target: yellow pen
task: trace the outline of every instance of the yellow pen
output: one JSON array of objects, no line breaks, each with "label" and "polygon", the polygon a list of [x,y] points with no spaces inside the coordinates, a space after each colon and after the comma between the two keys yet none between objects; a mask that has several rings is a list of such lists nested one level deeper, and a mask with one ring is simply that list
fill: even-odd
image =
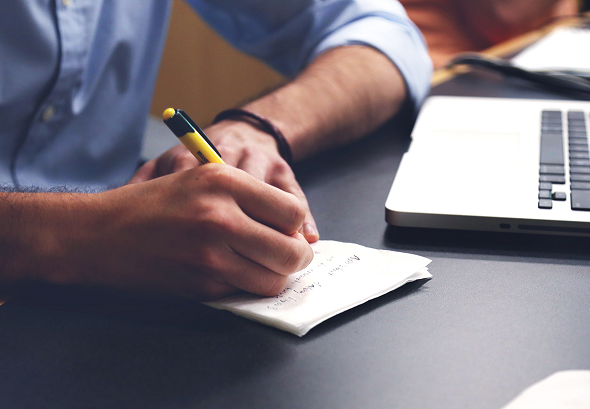
[{"label": "yellow pen", "polygon": [[197,159],[201,164],[214,163],[225,163],[222,159],[220,154],[212,143],[205,134],[192,120],[185,112],[179,109],[168,108],[164,111],[163,116],[164,122],[170,129],[180,140],[183,144]]}]

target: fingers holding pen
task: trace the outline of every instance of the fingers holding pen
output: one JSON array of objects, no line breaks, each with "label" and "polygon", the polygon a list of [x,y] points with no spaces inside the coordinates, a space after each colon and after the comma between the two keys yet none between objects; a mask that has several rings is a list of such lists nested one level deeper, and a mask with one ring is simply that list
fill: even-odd
[{"label": "fingers holding pen", "polygon": [[233,251],[246,259],[250,260],[280,275],[290,275],[307,267],[313,258],[313,251],[303,235],[296,233],[289,236],[279,233],[269,227],[254,223],[244,223],[239,230],[234,231],[232,237],[227,241]]},{"label": "fingers holding pen", "polygon": [[[303,236],[298,233],[288,236],[269,227],[256,222],[242,213],[241,217],[226,208],[222,208],[223,213],[233,213],[231,218],[208,214],[206,225],[201,225],[201,237],[191,242],[186,240],[183,245],[183,254],[189,258],[193,279],[188,281],[186,288],[190,297],[211,300],[241,290],[264,296],[273,296],[283,290],[289,275],[306,267],[313,258],[313,251]],[[204,235],[207,238],[200,243],[195,243],[202,240]]]},{"label": "fingers holding pen", "polygon": [[267,296],[275,295],[284,288],[288,275],[306,267],[313,257],[313,250],[298,232],[305,214],[299,202],[294,196],[259,181],[239,169],[224,165],[210,164],[142,183],[132,184],[94,196],[98,206],[107,202],[116,203],[105,211],[111,223],[97,223],[95,235],[102,245],[86,245],[99,261],[105,251],[112,255],[110,259],[117,261],[112,269],[116,274],[94,276],[85,278],[85,282],[93,280],[103,285],[142,293],[168,295],[197,299],[213,299],[241,290]]},{"label": "fingers holding pen", "polygon": [[275,152],[273,155],[262,155],[255,149],[248,148],[242,150],[242,155],[237,165],[237,167],[245,171],[256,178],[269,184],[295,196],[303,207],[305,214],[303,224],[299,230],[305,237],[310,244],[319,240],[319,236],[318,229],[309,207],[306,197],[299,184],[291,168],[287,162]]},{"label": "fingers holding pen", "polygon": [[222,195],[229,191],[232,196],[231,200],[219,200],[219,206],[211,207],[207,218],[213,227],[222,229],[227,241],[236,252],[281,274],[289,274],[305,267],[311,260],[313,253],[307,241],[298,233],[306,216],[305,205],[293,195],[255,179],[241,170],[225,166],[209,165],[199,170],[203,178],[216,186]]},{"label": "fingers holding pen", "polygon": [[149,161],[142,165],[136,172],[128,184],[131,184],[143,182],[170,174],[179,172],[197,167],[199,163],[195,157],[182,145],[178,145],[165,152],[157,158]]},{"label": "fingers holding pen", "polygon": [[288,276],[279,274],[243,256],[232,251],[227,252],[213,252],[207,260],[209,265],[204,267],[208,271],[206,279],[201,276],[195,276],[197,282],[195,287],[197,291],[196,297],[202,300],[210,300],[215,299],[241,291],[244,291],[263,296],[272,296],[276,295],[282,291],[288,279]]},{"label": "fingers holding pen", "polygon": [[303,223],[299,231],[306,239],[309,243],[313,243],[319,241],[319,235],[317,226],[312,214],[306,197],[290,167],[285,163],[280,170],[273,172],[272,177],[268,182],[269,183],[283,191],[293,194],[299,201],[303,207],[305,212],[305,215]]},{"label": "fingers holding pen", "polygon": [[288,276],[278,274],[234,252],[219,252],[211,249],[208,257],[201,254],[199,260],[199,274],[192,274],[188,276],[179,292],[184,298],[197,299],[203,301],[210,301],[244,291],[263,296],[274,296],[282,291],[288,279]]},{"label": "fingers holding pen", "polygon": [[229,167],[214,165],[208,165],[206,170],[216,174],[209,178],[220,186],[231,184],[231,193],[235,202],[244,213],[252,219],[270,227],[286,235],[291,235],[297,232],[301,227],[305,218],[306,210],[302,202],[295,196],[258,180],[241,170]]},{"label": "fingers holding pen", "polygon": [[[292,195],[255,179],[241,170],[227,166],[211,164],[201,168],[199,173],[202,179],[214,184],[221,195],[218,204],[209,208],[208,214],[202,214],[209,224],[212,235],[218,237],[231,249],[234,271],[240,271],[248,264],[251,271],[257,270],[250,265],[257,266],[258,275],[249,274],[245,276],[240,274],[231,277],[230,283],[244,289],[261,294],[261,288],[267,289],[264,294],[268,294],[268,280],[276,283],[280,276],[285,276],[305,268],[313,259],[313,251],[303,236],[297,232],[300,228],[305,217],[305,210],[300,201]],[[223,197],[228,191],[232,196],[231,201]],[[258,285],[256,292],[251,288]]]},{"label": "fingers holding pen", "polygon": [[[315,222],[309,208],[305,195],[298,184],[290,167],[276,151],[276,143],[269,135],[241,122],[225,121],[212,127],[212,139],[221,142],[219,147],[227,164],[236,166],[256,178],[295,196],[298,202],[292,200],[293,206],[285,206],[285,196],[251,184],[243,189],[237,189],[235,199],[240,201],[240,205],[249,216],[262,223],[273,227],[285,234],[291,234],[297,231],[301,232],[310,244],[320,239]],[[203,152],[215,162],[216,153],[204,141],[198,142],[203,133],[189,133],[182,135],[185,129],[179,131],[175,125],[172,129],[182,142],[196,148],[189,152],[184,145],[179,145],[169,150],[158,158],[147,163],[137,171],[130,183],[142,182],[172,173],[190,169],[198,165],[195,155],[199,155],[201,144],[206,148]],[[176,121],[178,125],[186,125],[186,114],[171,109],[164,112],[165,122],[170,126],[170,121]],[[232,129],[253,132],[255,137],[244,142],[242,133]],[[236,146],[235,139],[242,141],[242,145]],[[257,192],[260,197],[248,197]],[[165,116],[169,110],[172,117]],[[303,220],[301,220],[301,212],[303,208]],[[256,147],[252,146],[255,141]]]}]

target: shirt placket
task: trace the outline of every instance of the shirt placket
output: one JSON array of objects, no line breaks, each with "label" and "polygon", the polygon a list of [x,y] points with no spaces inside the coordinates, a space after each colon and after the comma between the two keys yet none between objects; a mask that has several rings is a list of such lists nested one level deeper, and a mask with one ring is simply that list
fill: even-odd
[{"label": "shirt placket", "polygon": [[87,23],[85,19],[84,0],[56,0],[56,13],[60,45],[60,55],[58,75],[50,92],[39,106],[15,162],[15,183],[21,182],[18,177],[20,168],[26,169],[34,160],[35,155],[43,154],[44,146],[62,130],[65,124],[72,116],[72,99],[81,84],[83,69],[83,64],[88,54],[89,42],[87,36]]}]

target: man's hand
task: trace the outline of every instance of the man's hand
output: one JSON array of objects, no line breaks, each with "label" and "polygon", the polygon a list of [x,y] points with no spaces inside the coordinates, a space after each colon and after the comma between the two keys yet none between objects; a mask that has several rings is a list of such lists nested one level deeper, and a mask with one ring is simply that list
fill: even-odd
[{"label": "man's hand", "polygon": [[301,202],[292,195],[257,180],[244,172],[229,166],[211,164],[142,183],[129,185],[99,194],[29,194],[24,197],[8,193],[12,212],[17,207],[22,217],[21,237],[12,241],[21,245],[12,249],[12,256],[0,276],[0,284],[30,280],[62,284],[70,284],[117,290],[151,296],[177,297],[204,300],[217,298],[242,290],[266,296],[276,295],[284,288],[288,275],[306,267],[313,258],[313,252],[306,240],[298,231],[302,225],[306,211]]},{"label": "man's hand", "polygon": [[[220,152],[224,161],[229,165],[234,166],[245,171],[257,179],[294,195],[301,201],[306,213],[304,222],[300,231],[311,244],[319,239],[318,231],[306,198],[290,167],[280,155],[277,149],[277,145],[273,137],[244,122],[225,120],[208,128],[204,131]],[[182,144],[172,148],[157,158],[143,165],[135,174],[129,183],[138,183],[169,174],[193,168],[199,165],[197,160]]]},{"label": "man's hand", "polygon": [[[380,126],[399,110],[406,97],[405,83],[396,66],[381,52],[371,47],[359,45],[350,45],[329,50],[318,57],[294,80],[282,87],[248,104],[244,108],[268,119],[281,130],[290,146],[295,161],[304,159],[322,150],[341,145],[358,139]],[[294,194],[303,204],[307,214],[301,231],[310,243],[318,240],[319,236],[305,197],[289,166],[280,156],[276,142],[273,137],[244,122],[226,120],[208,128],[205,132],[220,152],[225,162],[244,170],[258,179],[287,192]],[[141,182],[197,166],[197,161],[184,147],[180,146],[168,151],[156,160],[146,163],[136,174],[129,183]]]}]

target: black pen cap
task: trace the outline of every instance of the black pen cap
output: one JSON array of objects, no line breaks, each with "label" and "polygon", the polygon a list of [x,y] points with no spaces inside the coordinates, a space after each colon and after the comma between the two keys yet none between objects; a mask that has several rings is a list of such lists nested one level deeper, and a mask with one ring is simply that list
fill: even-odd
[{"label": "black pen cap", "polygon": [[204,132],[183,110],[179,109],[167,108],[163,114],[163,121],[176,136],[180,138],[181,137],[188,133],[198,133],[210,146],[221,159],[221,155],[212,142],[208,138]]},{"label": "black pen cap", "polygon": [[186,119],[185,115],[183,115],[183,111],[179,109],[174,110],[174,114],[170,117],[170,110],[172,109],[168,109],[164,112],[163,119],[164,122],[169,128],[177,137],[181,137],[188,133],[197,132]]}]

